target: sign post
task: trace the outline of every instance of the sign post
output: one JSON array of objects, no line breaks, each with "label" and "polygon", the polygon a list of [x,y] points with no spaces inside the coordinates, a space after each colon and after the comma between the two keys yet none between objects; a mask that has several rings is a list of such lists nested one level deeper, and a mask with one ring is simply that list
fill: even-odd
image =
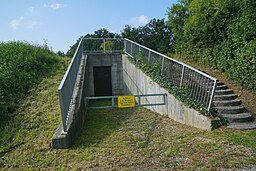
[{"label": "sign post", "polygon": [[118,108],[122,108],[135,107],[135,97],[133,96],[118,96]]}]

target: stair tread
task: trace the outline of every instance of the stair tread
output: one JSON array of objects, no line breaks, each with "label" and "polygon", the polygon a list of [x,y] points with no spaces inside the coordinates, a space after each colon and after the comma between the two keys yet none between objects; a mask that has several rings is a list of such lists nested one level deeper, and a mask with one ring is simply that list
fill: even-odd
[{"label": "stair tread", "polygon": [[225,94],[221,95],[214,95],[214,97],[229,96],[238,96],[235,94]]},{"label": "stair tread", "polygon": [[219,82],[218,80],[217,85],[224,85],[224,83],[220,81]]},{"label": "stair tread", "polygon": [[238,106],[217,106],[213,108],[218,109],[233,109],[231,110],[238,109],[244,109],[245,107],[240,105]]},{"label": "stair tread", "polygon": [[252,114],[250,113],[240,113],[236,114],[222,114],[220,115],[226,118],[245,118],[252,117]]},{"label": "stair tread", "polygon": [[232,89],[223,89],[219,90],[214,91],[216,92],[220,92],[233,91]]},{"label": "stair tread", "polygon": [[216,85],[216,87],[227,87],[227,86],[223,84],[221,85]]},{"label": "stair tread", "polygon": [[235,102],[241,102],[241,100],[239,99],[235,99],[231,100],[214,100],[213,103],[222,103]]},{"label": "stair tread", "polygon": [[242,104],[241,100],[236,98],[234,99],[229,99],[231,100],[223,99],[224,100],[218,99],[214,100],[213,103],[214,106],[238,106]]},{"label": "stair tread", "polygon": [[255,121],[253,122],[236,123],[229,123],[227,127],[227,128],[236,129],[243,130],[256,129],[256,122]]}]

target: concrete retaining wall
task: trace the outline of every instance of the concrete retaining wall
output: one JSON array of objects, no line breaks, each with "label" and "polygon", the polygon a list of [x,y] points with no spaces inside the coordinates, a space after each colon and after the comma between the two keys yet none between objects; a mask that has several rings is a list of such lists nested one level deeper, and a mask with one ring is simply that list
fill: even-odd
[{"label": "concrete retaining wall", "polygon": [[84,124],[87,107],[86,101],[83,97],[94,96],[93,67],[102,66],[111,66],[112,87],[112,91],[113,95],[119,95],[123,94],[123,84],[122,63],[122,59],[121,54],[92,54],[83,56],[81,64],[79,70],[78,77],[76,81],[75,94],[75,98],[73,104],[72,104],[67,126],[68,130],[67,134],[62,134],[63,127],[62,122],[56,130],[51,140],[51,147],[55,149],[65,149],[71,146],[72,143],[77,137],[79,135]]},{"label": "concrete retaining wall", "polygon": [[[167,91],[156,83],[149,77],[128,60],[127,55],[123,55],[122,59],[123,69],[124,89],[125,93],[134,94],[140,94],[167,93],[167,98],[166,96],[167,105],[146,107],[151,110],[160,114],[166,114],[172,119],[181,123],[196,127],[202,129],[207,130],[211,130],[220,126],[220,122],[218,118],[214,119],[207,117],[203,115],[199,114],[199,112],[193,109],[186,106]],[[154,103],[158,101],[162,101],[161,97],[150,97],[142,99],[142,103]]]},{"label": "concrete retaining wall", "polygon": [[67,127],[68,129],[67,134],[62,134],[63,127],[62,122],[60,125],[56,130],[51,140],[51,147],[55,149],[65,149],[71,146],[72,142],[77,138],[80,133],[84,123],[85,119],[86,110],[87,110],[86,106],[86,102],[84,99],[84,97],[88,96],[89,92],[89,78],[88,80],[89,74],[87,64],[87,60],[88,60],[87,56],[83,56],[81,64],[79,70],[78,76],[76,81],[74,101],[71,107],[71,111],[69,117],[70,117],[68,121]]}]

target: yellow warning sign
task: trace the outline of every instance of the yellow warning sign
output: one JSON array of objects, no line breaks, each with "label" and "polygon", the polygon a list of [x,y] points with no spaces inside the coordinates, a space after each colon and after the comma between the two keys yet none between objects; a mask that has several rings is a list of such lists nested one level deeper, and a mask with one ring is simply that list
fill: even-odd
[{"label": "yellow warning sign", "polygon": [[124,108],[131,107],[135,107],[135,100],[134,96],[118,96],[118,108]]}]

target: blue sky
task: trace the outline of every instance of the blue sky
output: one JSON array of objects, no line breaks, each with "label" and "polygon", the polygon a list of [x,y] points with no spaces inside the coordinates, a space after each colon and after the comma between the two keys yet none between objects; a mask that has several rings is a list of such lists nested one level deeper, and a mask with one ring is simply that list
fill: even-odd
[{"label": "blue sky", "polygon": [[135,27],[148,23],[150,19],[156,18],[158,19],[165,18],[167,19],[166,11],[173,3],[177,3],[177,0],[128,0],[124,1],[120,0],[64,0],[60,1],[26,0],[1,0],[0,11],[0,41],[3,42],[17,40],[40,44],[46,44],[56,52],[59,50],[66,52],[69,48],[69,46],[73,45],[79,37],[88,33],[92,33],[101,28],[105,28],[112,32],[118,33],[128,24]]}]

